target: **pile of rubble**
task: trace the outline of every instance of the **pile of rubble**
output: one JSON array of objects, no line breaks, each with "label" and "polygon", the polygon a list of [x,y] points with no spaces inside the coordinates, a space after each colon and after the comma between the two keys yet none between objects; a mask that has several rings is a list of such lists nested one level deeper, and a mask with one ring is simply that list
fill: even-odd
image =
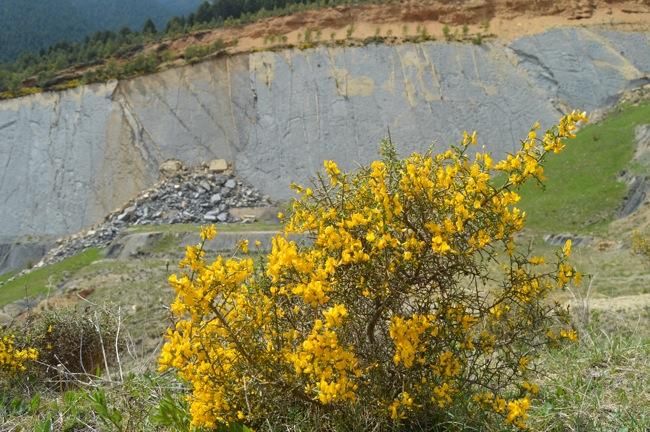
[{"label": "pile of rubble", "polygon": [[134,225],[215,222],[240,222],[237,217],[229,213],[230,208],[270,206],[269,198],[235,177],[231,170],[228,170],[225,161],[216,160],[197,169],[188,170],[178,161],[168,161],[161,166],[161,174],[166,178],[152,188],[144,191],[120,210],[108,216],[107,221],[119,225],[127,224]]},{"label": "pile of rubble", "polygon": [[187,168],[179,161],[174,160],[163,163],[160,168],[161,180],[157,184],[141,193],[121,208],[109,214],[102,223],[98,224],[87,230],[58,240],[57,246],[50,250],[37,265],[37,267],[53,263],[74,255],[90,247],[104,247],[111,243],[123,229],[129,226],[138,225],[187,223],[222,223],[249,222],[254,219],[246,216],[247,212],[237,211],[243,209],[271,208],[272,203],[268,197],[236,177],[225,160],[215,160],[195,168]]}]

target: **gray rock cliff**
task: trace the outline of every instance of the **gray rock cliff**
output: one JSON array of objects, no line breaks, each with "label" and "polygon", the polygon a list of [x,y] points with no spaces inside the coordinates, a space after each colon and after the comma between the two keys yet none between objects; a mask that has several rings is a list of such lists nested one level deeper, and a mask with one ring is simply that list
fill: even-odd
[{"label": "gray rock cliff", "polygon": [[351,48],[326,48],[254,53],[209,61],[127,81],[86,86],[59,93],[42,94],[0,102],[0,239],[27,235],[62,235],[95,223],[157,180],[160,162],[176,158],[190,165],[221,157],[233,161],[239,176],[275,198],[287,198],[291,181],[305,182],[321,166],[323,159],[334,159],[348,169],[376,157],[379,141],[389,130],[401,153],[457,142],[463,130],[478,130],[481,142],[498,156],[512,150],[536,119],[548,127],[568,106],[591,110],[607,104],[621,91],[650,80],[650,38],[648,34],[566,29],[523,38],[507,45],[495,41],[481,45],[438,42],[397,45],[373,45]]}]

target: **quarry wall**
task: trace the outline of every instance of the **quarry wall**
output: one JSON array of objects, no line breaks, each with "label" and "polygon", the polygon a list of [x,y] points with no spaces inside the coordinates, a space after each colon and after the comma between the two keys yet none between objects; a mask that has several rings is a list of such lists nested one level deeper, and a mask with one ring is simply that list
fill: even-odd
[{"label": "quarry wall", "polygon": [[215,158],[232,160],[239,175],[274,198],[287,198],[291,181],[304,182],[322,166],[322,159],[334,159],[347,169],[376,157],[379,140],[389,132],[401,153],[426,149],[432,142],[442,146],[458,141],[463,130],[478,130],[480,141],[497,156],[513,150],[535,120],[549,127],[565,108],[576,107],[589,111],[612,103],[619,92],[650,81],[650,34],[577,29],[558,29],[505,44],[494,40],[481,45],[441,42],[395,45],[375,45],[254,53],[212,60],[122,82],[90,85],[59,93],[44,93],[0,103],[0,242],[24,235],[63,235],[95,223],[157,180],[160,162],[177,158],[191,165]]}]

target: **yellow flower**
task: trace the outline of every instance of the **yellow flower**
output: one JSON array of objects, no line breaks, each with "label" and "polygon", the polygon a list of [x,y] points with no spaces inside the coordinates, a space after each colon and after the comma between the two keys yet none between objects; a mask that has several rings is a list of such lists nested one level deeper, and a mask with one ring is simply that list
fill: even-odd
[{"label": "yellow flower", "polygon": [[507,407],[508,412],[506,417],[506,421],[516,426],[521,429],[525,429],[525,422],[528,416],[528,411],[530,407],[530,400],[526,397],[519,399],[508,402]]},{"label": "yellow flower", "polygon": [[214,225],[207,225],[209,226],[205,226],[201,227],[200,236],[202,241],[212,240],[216,235],[217,233],[216,226]]},{"label": "yellow flower", "polygon": [[578,340],[578,335],[576,331],[574,330],[569,330],[563,329],[560,331],[560,335],[563,339],[564,338],[574,342]]},{"label": "yellow flower", "polygon": [[522,383],[522,389],[528,392],[533,395],[537,395],[539,392],[539,386],[536,384],[526,381]]},{"label": "yellow flower", "polygon": [[338,304],[326,310],[323,314],[326,320],[326,327],[332,328],[340,326],[347,315],[347,310],[344,305]]},{"label": "yellow flower", "polygon": [[30,361],[35,361],[38,357],[38,351],[33,348],[27,348],[21,349],[15,346],[15,337],[12,335],[6,335],[0,338],[0,372],[13,373],[23,372],[27,370],[26,364]]},{"label": "yellow flower", "polygon": [[340,184],[340,178],[341,172],[337,165],[334,161],[330,160],[326,160],[323,164],[327,174],[330,179],[330,183],[334,186]]},{"label": "yellow flower", "polygon": [[388,408],[390,416],[392,420],[397,420],[406,418],[406,412],[412,410],[414,404],[413,399],[408,392],[402,391],[398,397],[392,401]]},{"label": "yellow flower", "polygon": [[436,403],[440,408],[444,408],[452,403],[452,396],[456,393],[456,389],[451,385],[446,382],[441,385],[434,387],[433,392],[432,402]]},{"label": "yellow flower", "polygon": [[395,345],[395,353],[393,359],[396,365],[402,363],[405,367],[409,368],[413,366],[417,356],[425,347],[421,342],[422,335],[431,327],[431,317],[420,315],[413,315],[409,320],[398,316],[392,316],[389,328],[389,334]]}]

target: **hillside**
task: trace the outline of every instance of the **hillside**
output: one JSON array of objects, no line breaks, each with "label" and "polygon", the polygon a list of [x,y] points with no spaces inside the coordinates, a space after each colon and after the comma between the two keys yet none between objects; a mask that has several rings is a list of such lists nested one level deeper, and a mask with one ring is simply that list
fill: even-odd
[{"label": "hillside", "polygon": [[0,62],[13,60],[22,53],[29,52],[35,53],[59,42],[77,42],[94,32],[108,30],[116,31],[126,26],[134,30],[140,30],[146,20],[151,17],[158,27],[164,27],[168,19],[174,16],[187,14],[198,5],[199,0],[182,0],[178,1],[160,0],[140,0],[136,1],[120,0],[101,1],[97,0],[27,0],[25,1],[3,1],[0,5]]},{"label": "hillside", "polygon": [[[321,0],[224,19],[209,14],[235,6],[253,9],[276,0],[227,0],[202,7],[205,19],[177,20],[166,33],[100,35],[87,43],[60,47],[27,63],[0,66],[0,431],[320,432],[589,431],[650,431],[650,2],[646,0],[469,0]],[[59,12],[76,24],[93,21],[93,14],[80,11],[81,0],[67,0]],[[141,6],[167,10],[174,0],[147,0],[124,8],[133,18],[146,11]],[[122,3],[102,3],[106,12]]]}]

